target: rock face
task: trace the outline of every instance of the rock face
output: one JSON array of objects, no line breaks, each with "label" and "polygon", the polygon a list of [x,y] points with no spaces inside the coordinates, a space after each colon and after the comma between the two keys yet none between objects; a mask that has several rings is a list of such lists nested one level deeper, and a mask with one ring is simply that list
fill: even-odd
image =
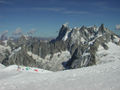
[{"label": "rock face", "polygon": [[10,47],[6,47],[2,45],[0,45],[0,63],[1,63],[5,60],[7,60],[9,55],[11,52],[11,48]]},{"label": "rock face", "polygon": [[20,65],[35,67],[39,67],[40,68],[49,70],[56,71],[67,69],[72,69],[90,66],[91,65],[95,65],[98,58],[96,57],[96,53],[98,49],[99,46],[101,46],[106,50],[110,48],[107,45],[108,42],[110,42],[120,45],[120,41],[119,37],[112,32],[106,28],[105,28],[103,24],[98,28],[95,26],[91,27],[87,27],[83,26],[80,28],[75,28],[71,29],[65,24],[63,24],[61,28],[58,37],[54,40],[49,41],[51,42],[41,41],[36,38],[31,38],[24,36],[23,36],[16,42],[11,41],[13,40],[8,40],[8,46],[12,47],[11,48],[11,53],[7,53],[9,54],[3,59],[1,61],[2,64],[7,65],[15,64]]}]

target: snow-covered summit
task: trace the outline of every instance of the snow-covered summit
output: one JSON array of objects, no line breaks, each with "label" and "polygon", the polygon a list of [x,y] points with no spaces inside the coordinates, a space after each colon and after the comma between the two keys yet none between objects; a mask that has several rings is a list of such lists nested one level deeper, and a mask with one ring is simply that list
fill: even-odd
[{"label": "snow-covered summit", "polygon": [[75,43],[82,44],[80,43],[84,44],[84,43],[89,41],[97,36],[102,35],[104,35],[106,33],[112,33],[106,28],[105,28],[103,24],[98,28],[96,27],[98,26],[93,25],[95,26],[87,27],[83,26],[79,28],[75,27],[71,30],[70,30],[68,26],[64,27],[66,26],[62,26],[62,29],[61,27],[60,32],[57,38],[58,40],[58,37],[60,41],[60,39],[64,41],[71,39],[69,40],[73,41],[70,43],[75,44]]}]

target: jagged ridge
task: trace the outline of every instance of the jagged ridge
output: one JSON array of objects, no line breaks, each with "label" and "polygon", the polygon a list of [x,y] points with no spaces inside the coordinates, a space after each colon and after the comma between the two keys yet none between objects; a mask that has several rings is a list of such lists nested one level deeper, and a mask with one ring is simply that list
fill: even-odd
[{"label": "jagged ridge", "polygon": [[10,40],[7,42],[9,46],[10,46],[12,51],[10,52],[14,52],[16,53],[11,53],[5,58],[1,61],[4,65],[18,64],[19,65],[32,66],[41,68],[54,71],[62,70],[67,69],[71,69],[89,66],[91,65],[95,65],[98,58],[96,58],[96,53],[100,45],[105,49],[107,50],[109,48],[107,45],[108,42],[112,42],[118,45],[120,45],[120,41],[118,36],[106,28],[105,28],[103,24],[98,28],[95,26],[91,27],[87,27],[83,26],[80,28],[75,28],[71,29],[65,24],[63,24],[61,28],[58,36],[56,39],[49,42],[44,42],[39,40],[35,38],[31,38],[23,36],[15,43],[14,42]]}]

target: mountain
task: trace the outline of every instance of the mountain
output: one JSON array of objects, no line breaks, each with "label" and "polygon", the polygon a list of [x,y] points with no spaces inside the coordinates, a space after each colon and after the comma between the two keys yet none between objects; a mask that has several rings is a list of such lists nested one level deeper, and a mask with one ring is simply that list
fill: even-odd
[{"label": "mountain", "polygon": [[[97,52],[100,52],[101,49],[98,48],[102,48],[106,51],[108,51],[111,49],[111,45],[117,46],[120,47],[120,38],[115,34],[111,31],[109,29],[105,28],[103,24],[98,28],[98,27],[94,25],[93,27],[87,27],[83,26],[79,28],[77,27],[70,29],[67,24],[63,24],[61,28],[60,29],[58,36],[54,39],[50,41],[42,40],[40,40],[36,38],[32,38],[25,36],[25,35],[20,38],[15,42],[12,40],[8,40],[7,43],[7,47],[10,47],[11,51],[10,50],[8,54],[5,59],[1,59],[1,63],[7,66],[10,65],[14,64],[40,68],[53,71],[58,71],[68,69],[73,69],[78,68],[85,67],[98,64],[98,62],[102,62],[100,60],[101,57],[107,56],[105,55],[109,56],[109,53],[101,56],[98,55]],[[105,62],[104,59],[103,62]]]}]

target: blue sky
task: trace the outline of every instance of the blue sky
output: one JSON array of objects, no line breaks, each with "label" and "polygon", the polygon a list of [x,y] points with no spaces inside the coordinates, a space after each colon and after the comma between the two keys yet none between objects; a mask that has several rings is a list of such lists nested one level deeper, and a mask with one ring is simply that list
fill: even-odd
[{"label": "blue sky", "polygon": [[120,24],[120,1],[118,0],[0,0],[0,33],[4,32],[4,31],[8,30],[9,35],[10,35],[15,31],[18,29],[25,33],[30,31],[31,30],[35,30],[37,36],[48,37],[55,37],[57,34],[57,32],[60,28],[63,23],[68,22],[69,22],[69,26],[72,27],[76,26],[79,27],[83,25],[87,26],[91,26],[95,24],[95,25],[100,26],[100,24],[104,23],[106,27],[120,34],[120,30],[115,30],[115,26]]}]

